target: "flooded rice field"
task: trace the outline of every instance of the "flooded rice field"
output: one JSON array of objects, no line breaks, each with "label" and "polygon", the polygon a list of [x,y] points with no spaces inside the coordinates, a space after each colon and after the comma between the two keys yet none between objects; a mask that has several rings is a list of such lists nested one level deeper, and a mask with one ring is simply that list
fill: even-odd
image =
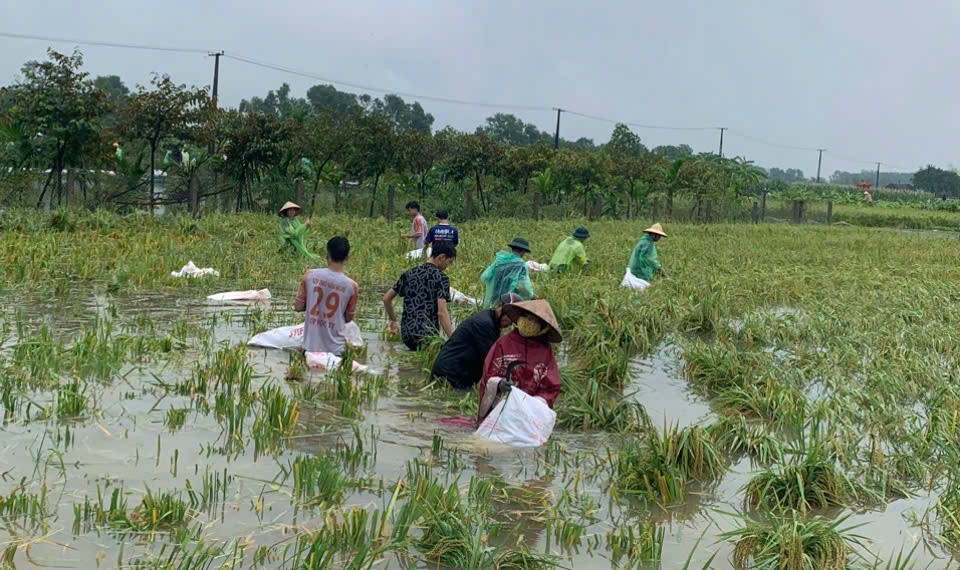
[{"label": "flooded rice field", "polygon": [[[744,487],[759,470],[750,457],[735,458],[714,481],[689,483],[680,500],[663,507],[620,493],[614,481],[620,439],[602,430],[557,430],[545,448],[517,450],[499,446],[436,422],[439,417],[475,413],[475,397],[426,384],[421,358],[382,337],[383,322],[376,313],[359,316],[366,347],[357,356],[375,375],[312,374],[292,352],[247,348],[246,340],[265,329],[298,322],[284,292],[271,302],[253,305],[208,303],[205,299],[146,294],[114,295],[75,291],[57,298],[19,294],[2,298],[3,369],[21,380],[1,395],[5,420],[0,432],[0,564],[18,568],[331,568],[400,567],[731,568],[736,557],[729,533],[743,525]],[[719,419],[709,399],[690,386],[679,351],[669,342],[649,355],[632,358],[624,398],[642,404],[652,426],[661,430],[711,424]],[[937,498],[928,491],[849,514],[841,526],[858,528],[865,567],[921,545],[911,560],[920,566],[946,568],[952,559],[926,538],[927,518]],[[420,488],[442,493],[448,509],[419,520],[399,542],[408,512],[402,506]],[[480,545],[456,547],[478,556],[474,565],[441,555],[453,546],[430,537],[443,531]],[[467,529],[443,530],[459,521]],[[824,511],[835,519],[842,510]]]}]

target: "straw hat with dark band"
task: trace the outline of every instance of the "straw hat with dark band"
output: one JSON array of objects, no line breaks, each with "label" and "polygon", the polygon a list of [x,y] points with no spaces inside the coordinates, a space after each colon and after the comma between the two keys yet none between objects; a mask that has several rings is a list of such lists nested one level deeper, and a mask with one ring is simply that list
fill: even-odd
[{"label": "straw hat with dark band", "polygon": [[288,201],[281,208],[278,213],[279,216],[284,216],[284,214],[287,210],[295,208],[295,209],[302,210],[300,206],[292,202]]},{"label": "straw hat with dark band", "polygon": [[663,237],[667,237],[667,235],[664,231],[660,223],[655,223],[650,227],[644,230],[645,233],[651,233],[659,235]]},{"label": "straw hat with dark band", "polygon": [[540,299],[504,305],[503,309],[503,313],[515,323],[521,315],[527,314],[535,316],[547,324],[550,330],[547,334],[547,341],[553,343],[560,343],[562,339],[561,331],[551,307],[548,301]]}]

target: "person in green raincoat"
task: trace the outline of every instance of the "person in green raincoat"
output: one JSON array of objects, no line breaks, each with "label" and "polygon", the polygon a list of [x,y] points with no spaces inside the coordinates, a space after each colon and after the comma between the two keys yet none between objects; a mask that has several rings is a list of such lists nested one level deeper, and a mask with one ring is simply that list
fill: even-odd
[{"label": "person in green raincoat", "polygon": [[282,241],[281,250],[287,252],[296,254],[313,259],[320,257],[308,251],[304,242],[305,235],[310,222],[302,223],[296,218],[299,214],[301,210],[300,206],[292,202],[286,202],[280,210],[278,215],[281,217],[280,228],[280,233]]},{"label": "person in green raincoat", "polygon": [[645,234],[638,242],[633,251],[629,264],[629,270],[633,276],[650,282],[655,273],[662,277],[667,277],[658,259],[655,244],[660,239],[666,236],[660,224],[656,223],[645,230]]},{"label": "person in green raincoat", "polygon": [[555,271],[564,271],[575,265],[582,267],[586,266],[588,262],[583,242],[589,238],[589,231],[583,227],[578,227],[571,236],[566,238],[558,245],[549,262],[550,270]]},{"label": "person in green raincoat", "polygon": [[500,297],[505,294],[514,293],[518,295],[524,300],[530,300],[534,298],[533,286],[529,278],[528,269],[522,258],[531,251],[528,241],[521,237],[516,237],[508,246],[511,251],[501,251],[497,253],[493,262],[482,273],[480,277],[485,287],[485,294],[482,308],[492,308]]}]

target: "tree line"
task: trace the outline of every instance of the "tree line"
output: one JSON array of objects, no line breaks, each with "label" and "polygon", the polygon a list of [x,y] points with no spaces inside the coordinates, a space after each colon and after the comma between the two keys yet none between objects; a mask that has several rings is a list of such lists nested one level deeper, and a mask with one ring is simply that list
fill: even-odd
[{"label": "tree line", "polygon": [[219,109],[206,89],[178,84],[166,75],[155,75],[149,84],[129,90],[117,76],[90,77],[83,69],[82,53],[63,54],[49,49],[47,60],[26,62],[18,82],[0,89],[0,204],[112,206],[120,209],[178,207],[198,212],[211,207],[236,211],[273,209],[287,199],[369,216],[393,214],[395,200],[415,197],[439,203],[466,218],[493,213],[634,217],[655,198],[662,201],[664,214],[678,207],[701,209],[704,202],[733,202],[765,185],[765,172],[743,158],[722,158],[712,153],[696,153],[688,145],[648,147],[624,124],[616,125],[608,141],[598,144],[589,139],[561,140],[555,149],[552,135],[510,114],[495,113],[473,132],[434,128],[434,117],[419,104],[391,94],[378,98],[341,91],[330,85],[314,85],[301,97],[292,96],[289,85],[242,102],[236,109]]}]

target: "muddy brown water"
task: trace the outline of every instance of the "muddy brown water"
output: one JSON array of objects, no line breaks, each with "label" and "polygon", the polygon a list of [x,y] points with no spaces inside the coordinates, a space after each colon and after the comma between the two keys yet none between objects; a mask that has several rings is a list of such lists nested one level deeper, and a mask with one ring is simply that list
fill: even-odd
[{"label": "muddy brown water", "polygon": [[[73,533],[74,505],[101,492],[108,503],[111,490],[121,486],[128,495],[128,508],[135,507],[146,491],[183,491],[187,479],[196,487],[206,471],[232,476],[225,504],[211,513],[196,515],[209,542],[243,538],[255,545],[282,545],[292,541],[291,525],[317,525],[323,513],[292,508],[289,486],[275,483],[281,468],[299,454],[322,454],[341,441],[352,441],[354,423],[367,444],[376,446],[376,461],[370,475],[388,485],[402,475],[409,460],[429,457],[435,434],[440,434],[463,470],[446,476],[465,482],[474,474],[492,476],[554,498],[576,478],[576,493],[590,498],[598,507],[584,543],[574,552],[559,549],[542,522],[519,504],[494,503],[493,517],[506,523],[500,540],[511,542],[520,537],[530,548],[560,554],[563,566],[587,570],[612,567],[604,536],[612,526],[652,520],[666,529],[661,564],[648,564],[647,568],[680,568],[700,538],[690,566],[697,569],[718,550],[712,568],[728,568],[732,547],[718,537],[741,524],[729,514],[742,510],[741,488],[756,469],[747,459],[734,465],[716,486],[694,494],[683,504],[664,511],[610,500],[604,479],[580,479],[573,467],[565,475],[546,473],[543,450],[517,450],[490,445],[468,432],[439,427],[436,418],[447,413],[427,395],[402,390],[405,381],[419,374],[412,359],[400,357],[406,348],[379,339],[382,322],[373,312],[359,319],[368,348],[367,364],[397,379],[400,389],[390,389],[355,422],[332,420],[329,413],[303,406],[297,431],[286,450],[274,456],[256,456],[251,440],[239,454],[211,452],[222,441],[220,425],[212,415],[188,411],[184,428],[172,432],[163,424],[167,409],[191,408],[189,398],[166,396],[152,386],[158,378],[169,382],[188,375],[200,353],[190,351],[169,361],[124,369],[123,379],[96,391],[93,417],[69,424],[73,443],[69,448],[54,443],[64,427],[53,420],[0,425],[0,497],[8,493],[26,477],[28,491],[37,492],[44,480],[53,514],[45,528],[28,528],[12,522],[0,526],[0,549],[14,541],[22,545],[15,556],[16,567],[119,568],[156,556],[165,540],[164,534],[119,536],[103,530]],[[128,322],[140,316],[151,319],[159,329],[180,319],[197,324],[215,322],[214,340],[225,345],[245,343],[252,331],[241,322],[254,311],[272,316],[279,324],[297,322],[284,297],[260,306],[211,304],[201,297],[185,298],[159,294],[110,295],[77,293],[58,298],[38,298],[26,293],[1,295],[5,353],[15,341],[15,314],[35,325],[46,323],[55,337],[67,341],[100,315]],[[668,346],[631,363],[632,381],[625,392],[643,404],[655,425],[708,423],[716,417],[707,402],[692,393],[682,375],[682,364],[675,350]],[[855,513],[848,519],[873,554],[887,560],[924,537],[918,522],[936,501],[930,495],[892,502],[884,510]],[[615,439],[606,434],[557,432],[552,439],[569,456],[582,455],[584,462]],[[284,382],[289,354],[277,350],[249,349],[248,358],[258,372],[257,382]],[[351,492],[344,504],[384,508],[390,497],[371,492]],[[944,552],[920,547],[914,557],[919,566],[946,567]],[[281,567],[280,557],[268,560],[265,567]],[[388,559],[381,567],[399,567]],[[324,381],[314,374],[309,381]]]}]

